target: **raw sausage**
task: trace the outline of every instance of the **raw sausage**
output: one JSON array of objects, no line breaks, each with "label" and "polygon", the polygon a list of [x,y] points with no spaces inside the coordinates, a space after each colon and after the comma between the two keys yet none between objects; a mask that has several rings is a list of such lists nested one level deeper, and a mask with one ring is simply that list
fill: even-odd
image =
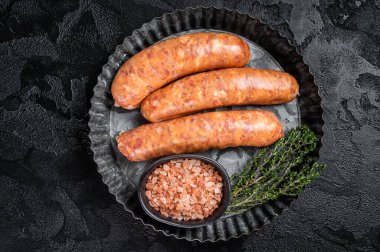
[{"label": "raw sausage", "polygon": [[241,67],[247,64],[250,58],[250,52],[249,47],[244,40],[231,34],[210,32],[206,33],[204,32],[184,35],[163,41],[145,49],[126,61],[118,71],[113,81],[111,89],[112,94],[115,100],[115,106],[120,106],[127,109],[133,109],[139,106],[142,100],[152,92],[157,89],[175,80],[187,75],[212,69],[216,69],[232,67]]},{"label": "raw sausage", "polygon": [[181,79],[165,87],[154,92],[145,99],[141,105],[141,112],[146,119],[152,122],[160,121],[190,114],[202,110],[226,106],[256,104],[257,105],[269,105],[286,103],[291,101],[297,96],[299,88],[297,82],[294,77],[287,73],[273,70],[269,70],[248,68],[231,68],[201,73],[189,76]]},{"label": "raw sausage", "polygon": [[267,146],[273,143],[283,136],[283,130],[282,125],[273,113],[265,110],[241,110],[239,111],[220,111],[193,115],[156,123],[145,124],[134,129],[120,133],[117,138],[118,148],[121,153],[130,161],[140,161],[147,160],[173,154],[187,153],[203,151],[213,148],[221,149],[229,147],[244,146],[251,146],[260,147]]},{"label": "raw sausage", "polygon": [[287,73],[273,70],[269,70],[248,68],[231,68],[201,73],[183,78],[165,87],[154,92],[145,99],[141,105],[141,112],[146,119],[152,122],[156,122],[181,116],[186,115],[202,110],[226,106],[255,104],[258,105],[268,105],[281,104],[289,102],[297,96],[299,89],[297,82],[294,77]]},{"label": "raw sausage", "polygon": [[175,154],[197,152],[203,151],[214,148],[221,149],[229,147],[244,146],[251,146],[260,147],[267,146],[273,143],[283,136],[283,129],[282,125],[278,119],[272,112],[263,110],[240,110],[236,111],[221,111],[198,114],[174,119],[156,123],[145,124],[134,129],[120,133],[117,138],[118,148],[121,153],[130,161],[140,161],[152,159],[168,155]]}]

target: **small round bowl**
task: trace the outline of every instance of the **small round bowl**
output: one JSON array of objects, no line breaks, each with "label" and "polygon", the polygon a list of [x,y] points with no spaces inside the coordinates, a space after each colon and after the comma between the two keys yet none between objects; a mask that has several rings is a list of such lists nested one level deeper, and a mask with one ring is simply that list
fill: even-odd
[{"label": "small round bowl", "polygon": [[[207,157],[201,155],[193,154],[183,154],[179,155],[174,155],[162,158],[156,161],[150,165],[148,165],[139,182],[138,187],[138,198],[143,209],[149,216],[156,220],[166,224],[178,227],[187,228],[192,228],[206,225],[210,224],[222,215],[225,211],[229,204],[231,187],[229,178],[227,173],[221,164]],[[223,195],[218,207],[211,215],[206,218],[202,220],[194,220],[182,221],[173,219],[162,215],[152,207],[150,206],[149,201],[145,194],[146,190],[145,185],[149,177],[156,167],[162,164],[175,159],[197,159],[209,164],[212,165],[222,178],[223,185],[222,190]]]}]

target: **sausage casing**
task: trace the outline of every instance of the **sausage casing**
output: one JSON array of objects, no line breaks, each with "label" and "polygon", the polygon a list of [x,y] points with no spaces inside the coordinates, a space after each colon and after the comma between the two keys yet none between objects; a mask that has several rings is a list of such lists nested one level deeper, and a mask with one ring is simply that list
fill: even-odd
[{"label": "sausage casing", "polygon": [[258,105],[268,105],[281,104],[289,102],[297,96],[299,89],[297,82],[294,77],[287,73],[273,70],[246,68],[230,68],[225,69],[201,73],[189,76],[181,79],[165,87],[154,92],[145,99],[141,105],[141,112],[146,119],[152,122],[160,121],[190,114],[201,110],[227,106],[255,104]]},{"label": "sausage casing", "polygon": [[187,153],[204,151],[212,148],[221,149],[229,147],[244,146],[251,146],[260,147],[267,146],[273,143],[283,136],[283,126],[273,112],[262,110],[239,110],[237,111],[221,111],[198,114],[174,119],[156,123],[145,124],[136,128],[120,133],[117,138],[118,148],[121,153],[130,161],[140,161],[152,159],[173,154]]},{"label": "sausage casing", "polygon": [[139,106],[142,100],[151,93],[157,89],[175,80],[187,75],[212,69],[216,69],[232,67],[241,67],[245,65],[249,62],[250,52],[248,44],[242,39],[236,36],[230,34],[210,32],[205,33],[203,32],[184,35],[162,41],[147,48],[138,53],[125,62],[118,71],[113,81],[111,89],[112,94],[115,100],[115,106],[120,106],[127,109],[133,109]]}]

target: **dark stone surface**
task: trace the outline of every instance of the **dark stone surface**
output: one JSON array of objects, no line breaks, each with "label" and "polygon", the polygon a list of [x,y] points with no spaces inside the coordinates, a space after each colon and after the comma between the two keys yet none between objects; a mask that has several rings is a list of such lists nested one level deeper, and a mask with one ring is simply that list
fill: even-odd
[{"label": "dark stone surface", "polygon": [[[40,0],[0,0],[0,237],[0,248],[5,251],[36,250],[46,251],[55,250],[99,251],[105,250],[164,251],[253,250],[315,250],[338,251],[347,250],[370,251],[380,250],[380,0],[301,1],[281,0],[261,1],[206,1],[194,0],[180,1],[158,0],[111,1],[89,0],[44,1]],[[323,146],[320,159],[330,166],[295,203],[270,225],[251,235],[225,242],[201,244],[178,241],[155,232],[132,218],[108,191],[96,169],[89,146],[87,121],[89,104],[96,78],[107,58],[124,37],[154,17],[178,8],[201,5],[234,8],[260,18],[294,41],[314,75],[316,83],[320,88],[325,121]]]}]

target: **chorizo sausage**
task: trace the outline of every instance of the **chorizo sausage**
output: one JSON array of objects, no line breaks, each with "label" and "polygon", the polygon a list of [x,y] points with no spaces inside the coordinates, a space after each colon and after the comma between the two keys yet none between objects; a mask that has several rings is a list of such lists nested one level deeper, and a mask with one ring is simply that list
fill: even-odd
[{"label": "chorizo sausage", "polygon": [[278,119],[272,112],[263,110],[241,110],[237,111],[221,111],[197,114],[156,123],[145,124],[136,128],[120,133],[117,138],[118,149],[129,161],[140,161],[152,159],[168,155],[175,154],[197,152],[203,151],[214,148],[221,149],[229,147],[244,146],[251,146],[260,147],[267,146],[273,143],[283,136],[283,129],[282,125]]},{"label": "chorizo sausage", "polygon": [[147,48],[138,53],[125,62],[118,71],[113,81],[111,89],[112,94],[115,100],[115,106],[120,106],[127,109],[133,109],[138,107],[143,99],[155,90],[175,80],[187,75],[212,69],[216,69],[232,67],[241,67],[247,64],[250,58],[250,52],[249,47],[244,40],[234,35],[224,33],[206,32],[183,35],[163,41]]},{"label": "chorizo sausage", "polygon": [[297,82],[294,77],[287,73],[273,70],[269,70],[248,68],[230,68],[196,74],[188,77],[183,78],[165,87],[154,92],[145,99],[141,105],[141,112],[146,119],[152,122],[160,121],[190,114],[202,110],[226,106],[256,104],[257,105],[270,105],[286,103],[291,101],[297,96],[299,88]]}]

